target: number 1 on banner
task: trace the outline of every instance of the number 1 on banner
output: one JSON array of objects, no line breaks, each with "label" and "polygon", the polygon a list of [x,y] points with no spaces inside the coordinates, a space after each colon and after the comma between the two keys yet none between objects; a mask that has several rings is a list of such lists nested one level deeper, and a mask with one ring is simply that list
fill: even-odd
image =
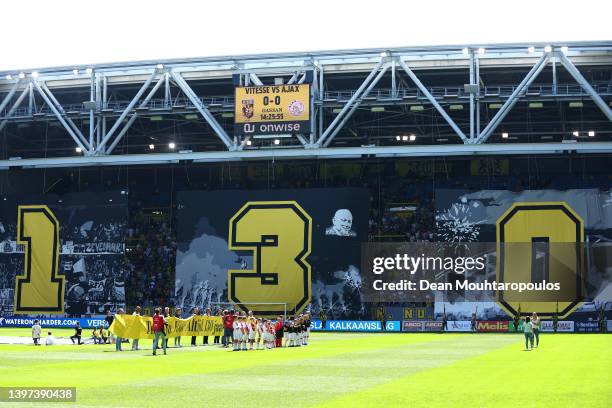
[{"label": "number 1 on banner", "polygon": [[16,277],[14,313],[30,313],[34,312],[55,313],[64,313],[64,277],[58,275],[59,246],[59,223],[51,210],[45,205],[18,206],[18,220],[17,243],[25,245],[24,254],[25,258],[23,274]]}]

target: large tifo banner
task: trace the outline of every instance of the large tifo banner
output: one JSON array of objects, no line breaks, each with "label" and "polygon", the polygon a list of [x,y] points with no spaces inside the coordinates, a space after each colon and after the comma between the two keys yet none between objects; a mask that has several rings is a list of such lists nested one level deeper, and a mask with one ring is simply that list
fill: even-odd
[{"label": "large tifo banner", "polygon": [[76,315],[83,314],[101,314],[108,310],[114,311],[125,306],[125,280],[126,270],[123,259],[125,250],[124,239],[127,222],[127,195],[116,192],[98,193],[72,193],[61,196],[49,195],[13,197],[9,196],[0,201],[0,314],[44,314],[63,313]]},{"label": "large tifo banner", "polygon": [[258,190],[250,191],[181,192],[178,196],[178,245],[176,263],[176,304],[188,312],[195,307],[208,307],[217,303],[231,302],[244,311],[251,310],[260,315],[276,316],[285,313],[293,315],[309,307],[315,315],[322,307],[336,319],[366,319],[367,311],[361,300],[360,243],[367,239],[369,195],[365,189],[338,188],[333,189]]},{"label": "large tifo banner", "polygon": [[[505,190],[485,190],[475,191],[440,189],[435,191],[436,231],[438,241],[463,247],[465,251],[484,259],[485,269],[474,281],[475,285],[494,281],[529,280],[533,283],[542,282],[560,282],[565,277],[573,281],[572,296],[566,291],[558,292],[547,290],[540,300],[533,296],[520,301],[506,297],[494,299],[483,295],[480,300],[468,297],[469,291],[455,291],[453,298],[435,298],[435,315],[438,320],[445,312],[449,320],[469,320],[474,312],[481,321],[502,321],[519,313],[524,314],[536,311],[543,317],[550,318],[555,314],[561,319],[577,321],[586,319],[588,315],[599,311],[612,301],[612,197],[610,193],[592,189],[555,190],[547,189],[516,192]],[[461,273],[450,276],[452,283],[461,283],[465,278]],[[510,257],[510,250],[516,255]]]},{"label": "large tifo banner", "polygon": [[[222,336],[224,331],[221,317],[211,316],[190,316],[189,318],[183,319],[171,317],[165,319],[166,323],[164,333],[167,337],[186,336]],[[153,339],[154,333],[152,330],[153,318],[140,316],[128,315],[115,315],[113,322],[109,329],[112,333],[121,338],[138,339],[144,338]]]}]

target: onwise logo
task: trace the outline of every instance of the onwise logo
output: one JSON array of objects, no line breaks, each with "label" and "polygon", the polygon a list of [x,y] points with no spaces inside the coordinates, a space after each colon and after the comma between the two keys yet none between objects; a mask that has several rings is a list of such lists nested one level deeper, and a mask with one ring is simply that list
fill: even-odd
[{"label": "onwise logo", "polygon": [[507,332],[509,329],[509,321],[477,321],[477,332]]}]

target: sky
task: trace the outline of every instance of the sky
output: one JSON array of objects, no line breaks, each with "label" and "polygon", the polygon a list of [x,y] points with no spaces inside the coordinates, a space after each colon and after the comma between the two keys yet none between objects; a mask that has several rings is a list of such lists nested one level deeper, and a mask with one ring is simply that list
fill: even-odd
[{"label": "sky", "polygon": [[612,13],[612,1],[582,0],[578,1],[520,0],[505,1],[483,0],[360,1],[328,0],[287,1],[205,0],[109,0],[95,1],[73,0],[28,0],[4,2],[0,6],[0,71],[6,71],[59,66],[85,67],[97,63],[248,54],[360,48],[388,48],[398,46],[505,43],[512,42],[547,42],[612,40],[612,29],[609,18]]}]

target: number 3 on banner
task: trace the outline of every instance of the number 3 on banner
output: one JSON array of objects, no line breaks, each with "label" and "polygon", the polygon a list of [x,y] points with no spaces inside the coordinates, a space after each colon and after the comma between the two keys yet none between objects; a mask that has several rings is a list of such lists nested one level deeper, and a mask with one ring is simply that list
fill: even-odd
[{"label": "number 3 on banner", "polygon": [[25,255],[24,273],[16,278],[14,313],[30,313],[34,312],[55,313],[64,313],[64,277],[58,275],[59,244],[59,224],[53,213],[46,205],[18,206],[18,220],[17,243],[25,245],[24,255]]},{"label": "number 3 on banner", "polygon": [[228,270],[228,290],[230,300],[246,311],[250,310],[259,315],[277,315],[286,312],[283,305],[258,305],[254,303],[286,303],[288,314],[299,313],[309,303],[311,295],[311,267],[305,258],[310,254],[312,231],[312,219],[296,201],[280,201],[276,202],[248,202],[231,218],[229,228],[229,248],[235,250],[249,250],[253,252],[253,270]]}]

